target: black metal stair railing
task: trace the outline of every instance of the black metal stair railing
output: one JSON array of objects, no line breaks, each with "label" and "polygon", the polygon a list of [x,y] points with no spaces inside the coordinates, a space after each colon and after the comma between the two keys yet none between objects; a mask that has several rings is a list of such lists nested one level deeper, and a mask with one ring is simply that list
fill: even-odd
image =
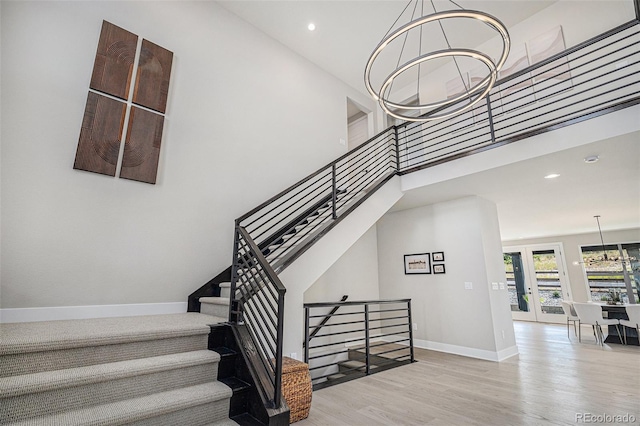
[{"label": "black metal stair railing", "polygon": [[635,105],[640,103],[640,22],[636,19],[498,81],[483,104],[468,112],[444,121],[424,123],[405,123],[389,128],[237,219],[232,276],[230,321],[243,321],[251,331],[258,363],[268,377],[264,387],[271,401],[280,401],[280,386],[284,288],[277,275],[396,174],[405,174],[477,153]]},{"label": "black metal stair railing", "polygon": [[247,352],[252,358],[250,367],[255,369],[258,380],[257,387],[264,401],[270,402],[271,408],[279,408],[281,403],[282,350],[284,303],[285,288],[245,229],[238,225],[236,229],[235,244],[235,256],[232,268],[232,276],[230,314],[229,318],[231,323],[246,325],[250,338],[250,342],[244,342]]},{"label": "black metal stair railing", "polygon": [[[309,364],[314,389],[320,388],[409,363],[414,361],[413,333],[411,307],[411,299],[392,300],[348,301],[304,304],[305,316],[305,362]],[[325,312],[328,307],[331,311]]]}]

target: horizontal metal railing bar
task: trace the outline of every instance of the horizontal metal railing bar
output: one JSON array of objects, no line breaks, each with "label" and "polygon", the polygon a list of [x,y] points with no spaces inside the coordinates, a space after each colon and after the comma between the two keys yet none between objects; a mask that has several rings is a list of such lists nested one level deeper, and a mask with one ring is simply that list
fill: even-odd
[{"label": "horizontal metal railing bar", "polygon": [[316,338],[329,337],[340,335],[351,334],[365,331],[365,327],[361,329],[356,329],[339,332],[330,333],[322,334],[318,334],[314,337]]},{"label": "horizontal metal railing bar", "polygon": [[323,358],[328,356],[332,356],[342,354],[350,352],[348,348],[342,348],[344,349],[335,352],[325,353],[318,355],[311,356],[307,359],[311,360]]},{"label": "horizontal metal railing bar", "polygon": [[379,313],[390,312],[407,311],[408,308],[406,307],[401,307],[403,308],[387,309],[380,309],[376,311],[370,311],[370,313]]},{"label": "horizontal metal railing bar", "polygon": [[[375,337],[379,338],[391,336],[404,335],[402,334],[410,333],[410,330],[406,330],[406,331],[397,332],[381,334],[380,334]],[[394,342],[390,342],[388,343],[392,343]]]},{"label": "horizontal metal railing bar", "polygon": [[[410,317],[407,315],[404,316],[392,317],[381,317],[374,319],[377,321],[388,321],[398,319],[405,319]],[[369,312],[370,315],[374,313],[375,312]],[[404,310],[407,311],[407,309]]]},{"label": "horizontal metal railing bar", "polygon": [[345,306],[354,305],[371,305],[378,304],[401,303],[407,303],[412,299],[385,299],[381,300],[370,300],[356,301],[334,302],[321,302],[305,303],[304,307],[314,308],[319,307]]},{"label": "horizontal metal railing bar", "polygon": [[[353,315],[358,315],[364,314],[364,311],[357,311],[355,312],[348,312],[342,313],[344,312],[332,314],[332,316],[336,316]],[[309,318],[323,318],[327,315],[310,315]]]},{"label": "horizontal metal railing bar", "polygon": [[397,324],[387,325],[375,327],[370,327],[369,330],[379,330],[389,328],[406,326],[410,326],[410,324],[408,323],[401,323]]},{"label": "horizontal metal railing bar", "polygon": [[[325,327],[335,327],[345,325],[357,324],[361,324],[365,322],[363,318],[362,320],[352,321],[336,323],[329,323],[325,324]],[[315,336],[319,337],[321,336],[317,335]]]},{"label": "horizontal metal railing bar", "polygon": [[[403,347],[390,349],[390,350],[379,352],[377,352],[371,355],[378,356],[379,356],[395,352],[402,351],[406,351],[410,349],[407,345]],[[405,356],[407,355],[402,355]]]},{"label": "horizontal metal railing bar", "polygon": [[362,337],[354,339],[347,339],[343,341],[337,342],[332,342],[324,344],[311,345],[310,343],[309,350],[329,347],[331,346],[342,345],[365,341],[365,337],[363,335]]}]

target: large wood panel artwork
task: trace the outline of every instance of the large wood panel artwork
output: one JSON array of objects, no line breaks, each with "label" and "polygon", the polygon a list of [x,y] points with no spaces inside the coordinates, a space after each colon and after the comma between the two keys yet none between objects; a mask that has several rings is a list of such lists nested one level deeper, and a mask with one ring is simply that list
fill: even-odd
[{"label": "large wood panel artwork", "polygon": [[141,52],[137,72],[133,101],[135,103],[164,113],[166,108],[171,70],[172,65],[173,53],[145,39],[142,43]]},{"label": "large wood panel artwork", "polygon": [[[88,96],[73,169],[89,171],[115,177],[120,164],[119,177],[152,184],[156,183],[162,137],[173,57],[173,52],[144,39],[138,49],[138,36],[103,20]],[[135,85],[131,91],[131,85],[136,59],[138,65],[135,71]],[[127,111],[129,116],[125,130]],[[123,140],[126,146],[121,151]],[[103,94],[122,99],[121,101]]]},{"label": "large wood panel artwork", "polygon": [[122,178],[140,181],[148,183],[155,184],[161,143],[164,120],[164,116],[133,106],[130,113],[129,121],[120,176]]},{"label": "large wood panel artwork", "polygon": [[90,86],[91,89],[105,93],[124,99],[128,97],[134,63],[136,55],[138,36],[106,21],[103,21],[102,28],[98,44]]},{"label": "large wood panel artwork", "polygon": [[88,96],[74,165],[74,169],[78,169],[107,175],[115,176],[120,147],[126,108],[126,104],[98,94],[90,92]]}]

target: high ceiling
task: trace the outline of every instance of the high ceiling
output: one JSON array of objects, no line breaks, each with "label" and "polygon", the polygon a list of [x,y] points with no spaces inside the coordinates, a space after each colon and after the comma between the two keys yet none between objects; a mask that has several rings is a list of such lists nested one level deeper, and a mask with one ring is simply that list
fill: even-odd
[{"label": "high ceiling", "polygon": [[[476,194],[495,202],[498,208],[502,238],[509,240],[596,231],[594,215],[601,215],[602,230],[632,228],[640,225],[640,132],[594,143],[410,191],[403,198],[393,210],[400,210]],[[330,1],[233,0],[219,1],[221,5],[307,59],[364,93],[363,72],[368,57],[407,4],[408,0],[344,0]],[[462,6],[496,15],[508,28],[558,1],[518,0],[487,1],[483,0],[459,0]],[[484,34],[457,31],[458,42],[479,44],[485,41]],[[438,10],[454,8],[449,1],[436,0],[435,5]],[[588,165],[582,160],[589,155],[600,155],[600,161]],[[545,180],[543,176],[552,172],[561,174],[556,180]],[[312,21],[317,29],[311,33],[306,27]]]},{"label": "high ceiling", "polygon": [[[371,53],[407,5],[409,0],[298,0],[294,1],[270,0],[220,0],[219,4],[314,63],[366,94],[363,80],[364,68]],[[462,6],[486,12],[497,17],[508,27],[512,26],[556,2],[558,0],[497,0],[461,0],[455,2]],[[482,28],[468,27],[463,31],[456,31],[455,22],[444,23],[450,43],[472,47],[477,46],[495,34]],[[435,8],[439,11],[458,8],[449,1],[434,0]],[[384,57],[388,65],[380,64],[385,69],[395,69],[394,57]],[[430,1],[424,1],[425,14],[433,10]],[[408,23],[409,12],[405,12],[399,22]],[[311,21],[317,26],[312,33],[306,27]]]}]

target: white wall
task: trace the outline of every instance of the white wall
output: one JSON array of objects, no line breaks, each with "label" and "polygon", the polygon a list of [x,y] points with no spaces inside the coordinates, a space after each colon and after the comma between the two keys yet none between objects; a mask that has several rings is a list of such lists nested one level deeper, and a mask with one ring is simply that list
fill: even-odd
[{"label": "white wall", "polygon": [[[182,302],[193,291],[231,263],[233,219],[342,154],[346,148],[337,142],[346,138],[346,115],[344,106],[347,96],[373,109],[372,101],[212,2],[1,2],[2,94],[2,153],[1,266],[2,308],[12,308],[141,303]],[[155,186],[72,169],[101,23],[104,19],[175,52],[157,182]]]},{"label": "white wall", "polygon": [[377,263],[378,258],[376,226],[373,226],[356,242],[310,287],[304,293],[304,303],[335,302],[340,300],[343,295],[349,295],[349,301],[368,300],[379,300],[378,272]]},{"label": "white wall", "polygon": [[[521,239],[510,241],[503,241],[503,246],[521,246],[552,243],[559,242],[563,244],[565,261],[572,294],[574,300],[580,302],[585,302],[590,300],[585,272],[582,264],[574,265],[574,262],[582,262],[581,250],[581,246],[597,245],[601,244],[600,236],[598,232],[593,233],[566,235],[551,237],[531,239]],[[640,242],[640,228],[615,231],[603,231],[602,233],[605,244]],[[594,229],[597,226],[594,218]],[[551,216],[549,220],[554,220]]]},{"label": "white wall", "polygon": [[[417,346],[491,360],[499,360],[517,353],[508,299],[507,290],[491,291],[491,282],[505,282],[496,208],[494,204],[478,197],[468,197],[461,199],[387,214],[378,223],[378,265],[381,298],[412,298],[413,321],[419,329],[413,334]],[[444,251],[446,272],[442,275],[404,275],[403,255],[435,251]],[[465,282],[471,282],[473,289],[465,289]]]}]

